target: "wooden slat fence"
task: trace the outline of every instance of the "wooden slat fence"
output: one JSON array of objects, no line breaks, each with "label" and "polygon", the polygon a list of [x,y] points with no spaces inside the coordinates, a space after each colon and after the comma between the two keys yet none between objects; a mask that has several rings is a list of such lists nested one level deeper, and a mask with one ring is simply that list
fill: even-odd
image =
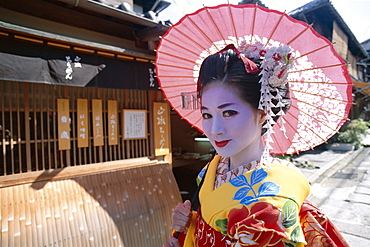
[{"label": "wooden slat fence", "polygon": [[[142,157],[153,157],[153,152],[151,147],[150,132],[147,139],[133,140],[123,140],[121,131],[122,121],[122,109],[136,109],[149,111],[152,102],[148,102],[148,95],[153,92],[141,90],[130,90],[106,89],[91,87],[72,87],[22,82],[0,81],[0,91],[2,95],[0,103],[0,176],[74,166]],[[71,138],[71,150],[58,150],[57,102],[58,98],[69,99],[71,128],[70,132]],[[89,148],[77,148],[77,98],[88,99],[89,105],[89,129],[90,133]],[[104,145],[95,148],[92,144],[92,120],[91,99],[101,99],[103,105]],[[118,140],[118,145],[108,145],[107,112],[107,100],[116,100],[118,112]]]}]

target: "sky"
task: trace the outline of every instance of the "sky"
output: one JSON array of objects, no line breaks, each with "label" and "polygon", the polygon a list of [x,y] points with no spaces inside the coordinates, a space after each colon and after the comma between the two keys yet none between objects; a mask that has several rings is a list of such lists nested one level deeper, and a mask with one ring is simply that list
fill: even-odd
[{"label": "sky", "polygon": [[[356,37],[360,43],[370,38],[370,0],[331,0],[332,4],[341,16]],[[170,6],[159,14],[158,18],[162,20],[166,20],[170,19],[174,25],[183,15],[195,12],[196,10],[205,6],[213,6],[224,3],[227,3],[227,0],[166,0],[172,3]],[[289,12],[311,1],[309,0],[262,0],[260,1],[271,9]],[[228,0],[232,4],[236,4],[242,0]]]}]

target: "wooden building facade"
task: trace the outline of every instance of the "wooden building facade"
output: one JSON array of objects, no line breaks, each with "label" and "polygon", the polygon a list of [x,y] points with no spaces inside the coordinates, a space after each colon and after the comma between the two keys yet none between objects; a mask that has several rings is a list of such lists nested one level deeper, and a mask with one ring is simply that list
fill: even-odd
[{"label": "wooden building facade", "polygon": [[[72,1],[68,0],[31,0],[11,1],[6,0],[0,2],[0,93],[0,199],[2,203],[0,208],[1,246],[158,246],[168,239],[171,209],[182,200],[170,166],[170,147],[169,108],[158,89],[153,62],[155,58],[154,49],[159,37],[168,29],[162,24],[137,14],[91,0]],[[155,1],[136,1],[144,9]],[[156,121],[160,117],[167,121]],[[162,132],[156,131],[160,127]]]}]

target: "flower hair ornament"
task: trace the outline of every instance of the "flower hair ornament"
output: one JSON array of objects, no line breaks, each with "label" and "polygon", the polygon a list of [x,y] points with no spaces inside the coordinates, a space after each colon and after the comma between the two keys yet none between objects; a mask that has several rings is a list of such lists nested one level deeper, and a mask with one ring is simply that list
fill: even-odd
[{"label": "flower hair ornament", "polygon": [[[253,60],[258,58],[262,60],[261,67],[261,73],[260,71],[261,78],[259,82],[261,85],[260,100],[258,109],[263,110],[266,115],[265,117],[266,121],[262,127],[266,130],[264,134],[265,138],[265,148],[262,156],[262,160],[265,160],[269,158],[270,151],[272,148],[271,144],[273,141],[271,134],[274,133],[273,125],[276,124],[275,119],[279,119],[281,125],[280,129],[286,138],[286,131],[284,123],[284,119],[278,117],[285,115],[284,107],[286,106],[280,93],[279,88],[282,87],[288,87],[288,73],[291,69],[294,58],[292,54],[292,50],[289,46],[281,44],[277,46],[269,45],[263,45],[260,41],[253,44],[247,44],[244,40],[238,48],[239,52],[246,57]],[[272,108],[279,109],[275,114]]]},{"label": "flower hair ornament", "polygon": [[[263,138],[265,144],[264,159],[270,154],[292,154],[308,150],[322,143],[335,134],[346,120],[351,107],[352,99],[352,82],[347,70],[347,66],[345,62],[335,51],[332,44],[325,38],[316,33],[308,24],[295,20],[284,13],[251,4],[239,5],[223,4],[215,7],[205,7],[191,14],[186,15],[177,23],[171,26],[167,32],[162,38],[158,47],[155,65],[158,82],[165,98],[176,112],[193,127],[202,132],[202,117],[200,112],[197,91],[200,66],[205,58],[226,48],[232,46],[244,62],[247,73],[259,73],[261,87],[259,108],[266,113],[265,132]],[[286,95],[289,91],[290,110],[285,111],[287,103]],[[259,70],[255,71],[253,61],[261,61]],[[284,88],[290,89],[284,92]]]}]

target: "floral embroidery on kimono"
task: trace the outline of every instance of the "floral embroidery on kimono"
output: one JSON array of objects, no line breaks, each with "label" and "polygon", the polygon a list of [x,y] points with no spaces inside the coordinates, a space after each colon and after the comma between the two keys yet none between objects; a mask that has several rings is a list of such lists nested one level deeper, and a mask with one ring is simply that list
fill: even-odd
[{"label": "floral embroidery on kimono", "polygon": [[[294,195],[302,190],[298,189],[288,197],[286,187],[281,191],[282,186],[277,181],[269,178],[269,173],[271,177],[271,169],[275,170],[283,166],[279,165],[275,166],[266,166],[256,161],[228,174],[210,165],[204,168],[200,173],[198,179],[200,181],[204,175],[206,169],[211,168],[207,172],[206,179],[201,190],[207,190],[207,184],[209,188],[211,183],[215,183],[217,176],[227,176],[230,180],[227,182],[223,179],[215,190],[212,185],[212,190],[206,197],[200,194],[201,210],[198,214],[197,227],[203,227],[203,231],[197,230],[193,246],[213,246],[212,239],[225,240],[222,244],[218,242],[216,246],[302,246],[306,244],[303,233],[300,227],[299,216],[299,205]],[[293,169],[285,167],[282,169],[287,169],[302,181],[301,186],[305,191],[299,200],[304,200],[309,191],[308,183],[303,176]],[[219,161],[221,169],[228,161],[222,157]],[[211,211],[213,206],[225,203],[225,208],[221,206]],[[221,233],[217,238],[213,231]],[[207,174],[213,169],[214,175]],[[210,181],[207,176],[214,176]],[[208,212],[213,212],[209,217]],[[250,171],[245,172],[249,167]],[[282,192],[286,195],[281,196]],[[273,204],[278,201],[277,205]],[[205,225],[209,225],[208,229]],[[222,198],[221,202],[218,200]]]},{"label": "floral embroidery on kimono", "polygon": [[229,170],[229,159],[216,156],[214,160],[203,169],[199,174],[197,181],[204,181],[199,197],[201,205],[197,213],[193,213],[193,219],[186,235],[184,246],[230,247],[261,246],[287,247],[298,246],[309,246],[350,247],[336,228],[326,216],[306,200],[309,193],[309,185],[307,179],[289,162],[278,159],[271,159],[269,165],[262,164],[257,161],[243,165],[233,170]]}]

